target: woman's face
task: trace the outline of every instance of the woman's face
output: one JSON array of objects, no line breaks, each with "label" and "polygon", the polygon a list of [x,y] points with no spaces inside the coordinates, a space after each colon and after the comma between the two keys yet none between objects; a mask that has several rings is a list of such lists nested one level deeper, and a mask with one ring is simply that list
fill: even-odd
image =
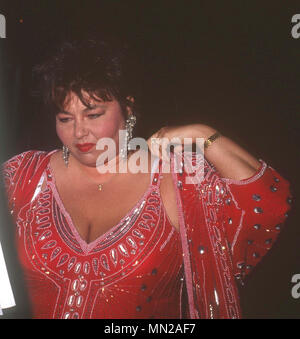
[{"label": "woman's face", "polygon": [[[80,163],[90,167],[95,167],[97,158],[103,151],[101,150],[96,150],[96,145],[99,139],[104,137],[113,139],[118,154],[119,144],[119,129],[125,129],[125,121],[121,107],[118,101],[114,100],[110,101],[97,101],[91,98],[84,92],[83,94],[88,101],[92,109],[88,108],[83,104],[75,93],[71,92],[65,102],[64,111],[59,112],[56,116],[56,128],[57,134],[63,144],[69,148],[71,155],[77,159]],[[129,108],[127,108],[127,113],[131,113]]]}]

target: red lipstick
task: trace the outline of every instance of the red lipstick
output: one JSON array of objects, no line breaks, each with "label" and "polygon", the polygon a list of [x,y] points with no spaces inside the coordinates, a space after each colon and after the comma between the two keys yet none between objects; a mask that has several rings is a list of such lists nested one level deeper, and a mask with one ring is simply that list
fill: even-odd
[{"label": "red lipstick", "polygon": [[96,144],[92,143],[85,143],[83,144],[76,144],[75,146],[82,152],[87,152]]}]

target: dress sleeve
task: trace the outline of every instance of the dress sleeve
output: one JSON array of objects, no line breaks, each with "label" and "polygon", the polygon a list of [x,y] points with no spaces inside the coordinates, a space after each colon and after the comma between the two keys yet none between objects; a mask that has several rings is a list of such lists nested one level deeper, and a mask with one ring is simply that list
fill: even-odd
[{"label": "dress sleeve", "polygon": [[208,217],[212,219],[218,218],[218,223],[225,234],[233,268],[234,277],[243,284],[243,280],[260,261],[265,254],[269,251],[283,227],[291,206],[292,200],[289,182],[282,177],[278,172],[261,160],[260,159],[261,166],[253,176],[244,180],[235,180],[221,177],[217,170],[203,157],[198,160],[194,152],[184,158],[185,165],[189,163],[196,166],[197,170],[192,177],[193,186],[187,185],[185,189],[196,192],[191,200],[191,205],[196,206],[205,212],[207,218],[209,207],[214,206],[214,212],[217,216],[212,215]]},{"label": "dress sleeve", "polygon": [[34,150],[30,150],[14,156],[1,165],[1,177],[6,193],[9,207],[11,211],[17,207],[21,207],[23,202],[27,196],[30,192],[30,188],[35,186],[36,177],[40,168],[42,169],[42,163],[45,158],[46,152]]},{"label": "dress sleeve", "polygon": [[237,281],[243,283],[245,277],[267,252],[271,247],[283,226],[291,202],[289,183],[274,170],[262,161],[260,167],[253,176],[245,180],[233,180],[221,177],[217,170],[207,160],[202,154],[187,151],[181,153],[176,151],[172,157],[172,172],[178,210],[186,286],[190,317],[194,319],[201,315],[205,318],[239,318],[241,314],[237,285]]},{"label": "dress sleeve", "polygon": [[13,192],[15,188],[15,182],[16,182],[20,172],[21,165],[28,152],[25,152],[21,153],[14,156],[2,164],[1,165],[1,178],[2,184],[3,184],[7,195],[8,201],[10,201],[13,194]]},{"label": "dress sleeve", "polygon": [[242,283],[246,275],[250,273],[253,268],[270,249],[284,225],[292,200],[288,181],[283,178],[278,172],[266,164],[264,161],[260,160],[261,166],[253,176],[244,180],[235,180],[224,178],[220,178],[220,187],[214,186],[217,191],[224,187],[223,200],[223,213],[224,217],[223,224],[232,258],[234,274],[237,279]]}]

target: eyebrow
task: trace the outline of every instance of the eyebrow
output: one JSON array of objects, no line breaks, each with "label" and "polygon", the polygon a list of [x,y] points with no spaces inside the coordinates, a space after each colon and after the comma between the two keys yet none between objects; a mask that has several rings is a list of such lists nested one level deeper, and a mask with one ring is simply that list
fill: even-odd
[{"label": "eyebrow", "polygon": [[[88,107],[87,107],[81,112],[85,112],[84,113],[89,111],[92,110],[99,108],[106,108],[106,105],[102,104],[99,104],[99,105]],[[63,110],[61,111],[59,111],[58,114],[64,114],[71,115],[71,113]]]}]

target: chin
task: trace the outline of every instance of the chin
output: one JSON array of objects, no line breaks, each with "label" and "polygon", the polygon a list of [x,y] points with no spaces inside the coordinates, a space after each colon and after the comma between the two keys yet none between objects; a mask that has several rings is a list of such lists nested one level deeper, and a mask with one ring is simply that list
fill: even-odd
[{"label": "chin", "polygon": [[94,154],[90,153],[82,154],[84,153],[78,154],[77,151],[75,155],[74,153],[73,156],[77,161],[83,165],[85,165],[91,167],[95,167],[96,165],[97,158],[98,156]]}]

